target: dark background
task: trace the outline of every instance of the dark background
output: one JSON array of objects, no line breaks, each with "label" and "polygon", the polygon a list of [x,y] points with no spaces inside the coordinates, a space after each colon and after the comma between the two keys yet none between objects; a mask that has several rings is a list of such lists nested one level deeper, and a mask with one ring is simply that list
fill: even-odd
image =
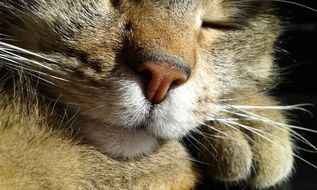
[{"label": "dark background", "polygon": [[[281,38],[278,46],[289,53],[278,53],[279,58],[278,63],[284,69],[283,83],[274,91],[280,99],[286,103],[291,104],[309,103],[315,105],[306,107],[314,116],[307,114],[297,112],[294,124],[312,129],[317,130],[317,53],[317,11],[309,10],[305,8],[285,3],[278,3],[279,10],[283,20],[288,22],[285,33]],[[317,190],[317,168],[314,168],[297,159],[296,164],[296,174],[288,182],[274,189],[279,190]],[[315,165],[317,165],[317,154],[300,151],[299,154],[301,157]],[[317,0],[290,0],[293,2],[297,2],[317,10]],[[310,133],[296,130],[315,145],[317,145],[317,134]],[[297,143],[300,147],[305,145]]]},{"label": "dark background", "polygon": [[[287,92],[300,93],[317,94],[317,85],[314,85],[314,79],[317,79],[317,74],[314,66],[317,62],[317,12],[295,5],[291,5],[284,3],[278,3],[279,10],[282,20],[286,26],[284,34],[281,38],[278,46],[290,53],[280,53],[278,56],[280,57],[279,62],[281,66],[285,68],[290,67],[286,76],[287,80],[280,87],[281,91]],[[297,2],[308,6],[317,10],[317,0],[292,0],[293,2]]]}]

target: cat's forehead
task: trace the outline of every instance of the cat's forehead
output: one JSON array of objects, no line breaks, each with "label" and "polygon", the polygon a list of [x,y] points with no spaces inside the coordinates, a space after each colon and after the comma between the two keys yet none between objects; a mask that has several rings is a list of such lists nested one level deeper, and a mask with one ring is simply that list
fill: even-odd
[{"label": "cat's forehead", "polygon": [[157,20],[161,16],[161,20],[169,20],[175,18],[177,22],[192,21],[202,18],[208,21],[215,22],[229,23],[233,25],[239,25],[260,12],[268,9],[268,0],[184,0],[26,0],[17,0],[15,1],[8,1],[0,2],[0,7],[10,8],[10,11],[26,13],[24,17],[29,15],[30,17],[54,22],[66,20],[67,21],[75,22],[91,20],[102,17],[105,19],[112,17],[119,14],[133,16],[130,18],[134,21],[136,17],[141,18],[154,18]]},{"label": "cat's forehead", "polygon": [[[166,9],[171,10],[175,10],[180,12],[184,11],[185,12],[194,8],[206,9],[207,10],[213,7],[224,9],[233,9],[231,8],[240,9],[238,8],[245,9],[257,9],[268,2],[267,0],[250,0],[246,1],[242,0],[113,0],[109,3],[111,4],[118,5],[123,4],[127,4],[134,8],[146,7],[153,8],[159,8],[162,10]],[[108,4],[110,0],[102,0]]]},{"label": "cat's forehead", "polygon": [[239,25],[247,22],[249,18],[255,17],[255,16],[264,11],[268,11],[270,7],[269,1],[265,0],[250,0],[246,1],[242,0],[122,0],[120,1],[112,1],[107,5],[111,6],[115,5],[123,10],[122,12],[128,12],[138,16],[139,17],[159,17],[172,19],[174,18],[188,21],[192,20],[189,18],[193,17],[213,22],[229,23],[232,25]]},{"label": "cat's forehead", "polygon": [[189,10],[193,8],[197,8],[208,9],[211,7],[216,6],[217,8],[228,9],[232,8],[251,9],[257,9],[262,5],[267,4],[268,0],[250,0],[246,1],[242,0],[86,0],[46,0],[48,1],[40,0],[18,0],[14,1],[10,1],[0,2],[0,4],[9,4],[22,8],[25,6],[28,7],[54,6],[52,7],[59,6],[84,6],[89,9],[89,7],[97,5],[109,7],[116,6],[123,4],[129,5],[134,8],[142,8],[146,7],[151,8],[159,8],[162,10],[168,9],[169,10],[176,10],[180,12]]},{"label": "cat's forehead", "polygon": [[250,0],[246,1],[242,0],[86,0],[46,0],[48,1],[40,0],[18,0],[14,1],[10,1],[0,2],[0,7],[3,3],[4,6],[17,8],[20,10],[35,10],[53,11],[57,14],[62,12],[64,14],[70,14],[78,12],[78,11],[85,12],[107,11],[124,7],[123,11],[128,11],[133,12],[139,11],[143,14],[148,13],[154,13],[159,14],[165,12],[172,12],[181,16],[182,15],[190,14],[194,12],[202,12],[215,15],[232,16],[239,15],[237,14],[251,15],[262,9],[263,10],[269,1],[267,0]]}]

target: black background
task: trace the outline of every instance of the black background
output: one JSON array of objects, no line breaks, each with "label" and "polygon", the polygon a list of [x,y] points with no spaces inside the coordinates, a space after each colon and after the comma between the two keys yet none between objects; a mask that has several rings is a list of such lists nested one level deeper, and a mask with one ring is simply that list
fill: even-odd
[{"label": "black background", "polygon": [[[317,94],[317,85],[313,85],[317,78],[317,74],[314,66],[317,62],[317,12],[301,7],[284,3],[279,3],[278,6],[282,21],[286,22],[286,29],[283,36],[281,38],[278,46],[290,53],[282,53],[277,56],[280,57],[279,63],[283,68],[292,67],[286,70],[290,72],[285,76],[287,79],[280,87],[281,91],[287,92]],[[317,0],[292,0],[293,2],[297,2],[308,6],[317,9]]]},{"label": "black background", "polygon": [[[315,106],[308,106],[307,109],[312,112],[314,116],[302,113],[294,113],[297,115],[295,124],[301,126],[312,129],[317,130],[317,71],[316,67],[317,63],[317,11],[313,11],[302,7],[285,3],[278,3],[279,10],[283,20],[288,22],[285,33],[281,38],[278,44],[279,47],[289,52],[287,53],[279,53],[278,56],[279,57],[278,62],[281,67],[285,69],[285,75],[283,75],[283,83],[274,91],[280,99],[286,103],[292,104],[309,103]],[[295,169],[295,174],[289,181],[274,189],[281,190],[317,190],[317,168],[314,168],[297,159]],[[317,165],[317,154],[300,151],[298,155],[315,165]],[[292,2],[297,2],[315,9],[317,9],[317,0],[292,0]],[[317,134],[309,133],[297,130],[301,134],[315,145],[317,145]],[[304,146],[301,143],[296,143],[300,146]]]}]

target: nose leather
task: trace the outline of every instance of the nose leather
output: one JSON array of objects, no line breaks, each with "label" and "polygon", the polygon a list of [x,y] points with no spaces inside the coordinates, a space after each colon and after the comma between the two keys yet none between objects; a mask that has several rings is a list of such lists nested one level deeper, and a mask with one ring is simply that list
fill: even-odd
[{"label": "nose leather", "polygon": [[151,79],[147,82],[146,87],[146,95],[149,100],[153,103],[157,104],[163,101],[165,98],[168,92],[173,85],[179,85],[183,84],[188,80],[188,76],[185,71],[181,69],[167,63],[147,62],[140,64],[138,70],[141,72],[149,72],[151,75]]}]

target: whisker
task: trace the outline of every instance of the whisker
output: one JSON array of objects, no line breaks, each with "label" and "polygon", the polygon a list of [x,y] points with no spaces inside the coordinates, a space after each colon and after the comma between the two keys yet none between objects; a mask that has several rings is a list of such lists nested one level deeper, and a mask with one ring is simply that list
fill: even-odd
[{"label": "whisker", "polygon": [[[69,82],[69,80],[56,76],[50,74],[46,72],[41,71],[32,69],[32,64],[39,66],[39,67],[48,70],[46,71],[54,72],[52,68],[51,68],[45,64],[44,64],[47,61],[54,63],[56,63],[54,60],[50,59],[39,54],[33,52],[2,41],[0,39],[0,60],[3,60],[7,62],[3,63],[0,63],[0,65],[4,66],[6,67],[11,66],[11,68],[17,67],[25,70],[55,79],[66,82]],[[42,60],[45,62],[40,62],[26,57],[22,56],[22,54],[29,55]],[[41,78],[43,81],[48,82],[47,80]],[[40,78],[34,75],[32,75],[32,76],[33,76]],[[13,64],[9,64],[8,62],[12,63]],[[51,80],[49,83],[52,84]]]},{"label": "whisker", "polygon": [[[210,142],[210,137],[217,138],[216,135],[212,135],[208,133],[203,132],[196,128],[196,129],[193,130],[194,133],[196,133],[204,138],[207,143],[208,141],[208,146],[209,144],[211,148],[217,153],[217,151],[213,144]],[[223,138],[224,137],[219,137],[219,138]],[[209,150],[208,151],[209,153]]]},{"label": "whisker", "polygon": [[[267,141],[272,142],[272,139],[269,139],[267,136],[270,136],[273,137],[273,135],[264,131],[254,128],[251,127],[246,125],[235,122],[229,121],[224,121],[226,122],[230,123],[229,124],[238,126],[249,131],[250,131],[264,139],[269,140]],[[266,136],[264,135],[268,135]]]},{"label": "whisker", "polygon": [[201,161],[193,158],[189,158],[189,160],[194,162],[208,166],[211,166],[211,164],[206,162]]},{"label": "whisker", "polygon": [[105,107],[105,105],[101,105],[97,106],[87,111],[87,112],[91,112],[99,109]]},{"label": "whisker", "polygon": [[302,107],[307,106],[315,106],[312,104],[294,104],[296,105],[279,106],[258,106],[240,105],[229,105],[234,108],[247,110],[251,109],[266,110],[297,110],[305,112],[311,114],[309,115],[314,115],[310,111]]},{"label": "whisker", "polygon": [[[282,127],[287,128],[291,128],[296,129],[313,133],[317,134],[317,130],[309,129],[303,127],[292,125],[282,123],[274,121],[269,119],[247,111],[242,109],[232,107],[228,107],[239,111],[246,114],[241,114],[241,112],[239,116],[245,116],[250,118],[248,119],[257,119],[257,120],[269,123],[275,124]],[[227,110],[222,110],[222,111],[237,115],[239,114],[239,113]],[[249,116],[254,116],[252,117]]]},{"label": "whisker", "polygon": [[197,145],[201,147],[205,150],[208,152],[206,153],[213,154],[209,151],[211,150],[207,147],[205,146],[207,145],[205,145],[194,137],[190,132],[188,135],[188,136],[194,140],[197,144]]},{"label": "whisker", "polygon": [[192,142],[189,138],[191,136],[185,136],[184,138],[192,145],[200,152],[203,152],[200,148],[196,146],[196,144]]},{"label": "whisker", "polygon": [[222,122],[222,123],[231,128],[238,131],[248,139],[252,142],[255,143],[255,142],[250,136],[246,134],[242,131],[238,129],[235,127],[233,127],[235,126],[231,124],[226,122]]},{"label": "whisker", "polygon": [[36,64],[37,65],[44,68],[49,70],[51,71],[53,70],[49,67],[42,64],[37,61],[29,59],[17,54],[11,52],[4,49],[0,49],[2,52],[6,53],[5,55],[13,56],[11,57],[13,58],[20,61],[25,61]]},{"label": "whisker", "polygon": [[[216,135],[205,132],[198,130],[197,129],[197,133],[201,135],[202,136],[210,138],[226,139],[229,139],[225,137],[220,135]],[[196,132],[196,130],[193,131]]]},{"label": "whisker", "polygon": [[[77,117],[79,113],[79,109],[78,108],[74,114],[73,112],[73,116],[65,122],[62,124],[63,123],[59,124],[64,127],[67,125],[68,125],[68,129],[70,129],[72,134],[73,134],[74,129],[72,128],[74,127],[72,127],[75,122],[75,118]],[[79,129],[78,128],[77,133],[79,133]],[[71,123],[68,122],[72,121],[71,122]]]},{"label": "whisker", "polygon": [[207,124],[203,122],[200,122],[200,125],[207,127],[219,133],[224,135],[230,139],[231,139],[238,140],[234,138],[220,130],[214,127],[212,127],[212,126]]},{"label": "whisker", "polygon": [[[30,69],[22,67],[23,66],[17,67],[14,65],[6,63],[6,68],[9,69],[13,70],[17,72],[21,72],[23,70],[30,70]],[[34,74],[35,73],[29,72],[27,74],[34,77],[46,82],[47,83],[51,84],[52,85],[56,86],[56,84],[43,78],[39,76]],[[3,63],[0,62],[0,66],[3,66]],[[25,74],[24,71],[23,74]]]},{"label": "whisker", "polygon": [[49,115],[53,115],[55,112],[56,107],[58,102],[62,96],[63,95],[59,95],[57,99],[53,101],[55,102],[54,103],[52,107],[51,114]]},{"label": "whisker", "polygon": [[[254,131],[254,129],[250,131],[252,132],[259,136],[265,140],[267,140],[267,141],[276,145],[280,148],[281,148],[282,151],[285,151],[286,149],[282,144],[278,143],[271,139],[270,139],[259,133]],[[317,168],[317,166],[301,157],[295,153],[293,151],[292,155],[309,165],[315,168],[316,170]],[[239,123],[233,122],[234,125],[237,125],[248,130],[252,129],[251,128],[251,127],[244,125],[243,125]],[[276,137],[273,135],[260,130],[258,130],[265,133],[274,138],[283,141],[281,142],[285,141],[281,139]]]},{"label": "whisker", "polygon": [[1,33],[0,34],[1,38],[2,36],[5,37],[9,37],[11,36]]},{"label": "whisker", "polygon": [[[3,42],[0,41],[0,48],[1,46],[1,45],[5,47],[7,47],[11,50],[14,50],[18,52],[24,53],[29,55],[33,55],[34,56],[42,59],[45,60],[52,62],[56,62],[54,60],[50,59],[38,54],[27,50],[13,45]],[[51,68],[46,68],[49,69]]]},{"label": "whisker", "polygon": [[[248,112],[244,110],[238,110],[246,113],[244,114],[226,110],[222,110],[225,112],[232,114],[252,120],[263,122],[270,125],[271,126],[280,129],[277,127],[281,127],[288,130],[294,128],[296,129],[300,128],[301,130],[308,131],[313,131],[315,134],[317,131],[304,128],[296,126],[285,124],[273,121],[266,118],[262,117],[250,112]],[[316,146],[315,146],[304,137],[295,131],[294,130],[290,130],[292,136],[296,139],[304,143],[314,149],[314,151],[317,151],[317,150]]]},{"label": "whisker", "polygon": [[312,11],[317,13],[317,9],[315,9],[306,5],[300,3],[284,0],[270,0],[273,1],[278,2],[285,3],[301,7]]},{"label": "whisker", "polygon": [[231,124],[225,121],[239,121],[239,119],[235,118],[224,118],[223,116],[223,118],[219,116],[216,116],[212,117],[205,114],[202,115],[204,115],[209,119],[210,117],[211,121],[215,121],[225,125],[228,127],[229,127],[239,132],[252,142],[254,142],[254,140],[242,131],[238,129]]},{"label": "whisker", "polygon": [[[283,151],[288,150],[282,144],[278,143],[276,141],[272,140],[275,139],[279,140],[280,141],[284,142],[286,141],[273,135],[269,133],[259,130],[252,129],[252,127],[240,124],[240,123],[235,122],[231,120],[222,120],[221,122],[224,124],[229,124],[230,126],[235,125],[239,126],[252,132],[259,136],[265,140],[278,146]],[[297,158],[304,162],[305,163],[317,169],[317,166],[301,157],[297,154],[293,152],[292,155]],[[267,138],[269,137],[267,137],[263,135],[267,135],[269,136],[273,139]],[[254,142],[253,138],[252,141]],[[235,126],[234,128],[236,129]],[[251,138],[250,136],[249,138]],[[305,150],[304,148],[303,150]],[[223,122],[224,121],[226,122]],[[261,134],[262,133],[264,134]]]},{"label": "whisker", "polygon": [[314,164],[310,162],[298,155],[294,153],[293,156],[294,156],[302,161],[312,167],[316,169],[317,169],[317,166]]},{"label": "whisker", "polygon": [[[6,67],[7,66],[15,67],[21,69],[22,69],[35,73],[50,77],[54,79],[60,80],[65,82],[69,82],[69,80],[52,75],[36,70],[23,66],[22,67],[21,61],[24,61],[22,60],[14,60],[14,57],[4,55],[0,54],[0,61],[1,59],[8,62],[5,63]],[[9,64],[11,63],[15,63],[16,64]],[[10,63],[8,63],[9,61]],[[52,83],[51,81],[50,83]],[[3,63],[2,64],[3,66]]]},{"label": "whisker", "polygon": [[[190,157],[189,160],[197,163],[209,166],[212,164],[205,162],[204,162],[200,160],[198,160],[192,157]],[[185,137],[198,151],[197,147],[198,149],[198,147],[195,146],[192,142],[188,140],[189,139]],[[183,140],[185,139],[180,139],[180,140],[182,144],[186,144],[187,143]]]}]

